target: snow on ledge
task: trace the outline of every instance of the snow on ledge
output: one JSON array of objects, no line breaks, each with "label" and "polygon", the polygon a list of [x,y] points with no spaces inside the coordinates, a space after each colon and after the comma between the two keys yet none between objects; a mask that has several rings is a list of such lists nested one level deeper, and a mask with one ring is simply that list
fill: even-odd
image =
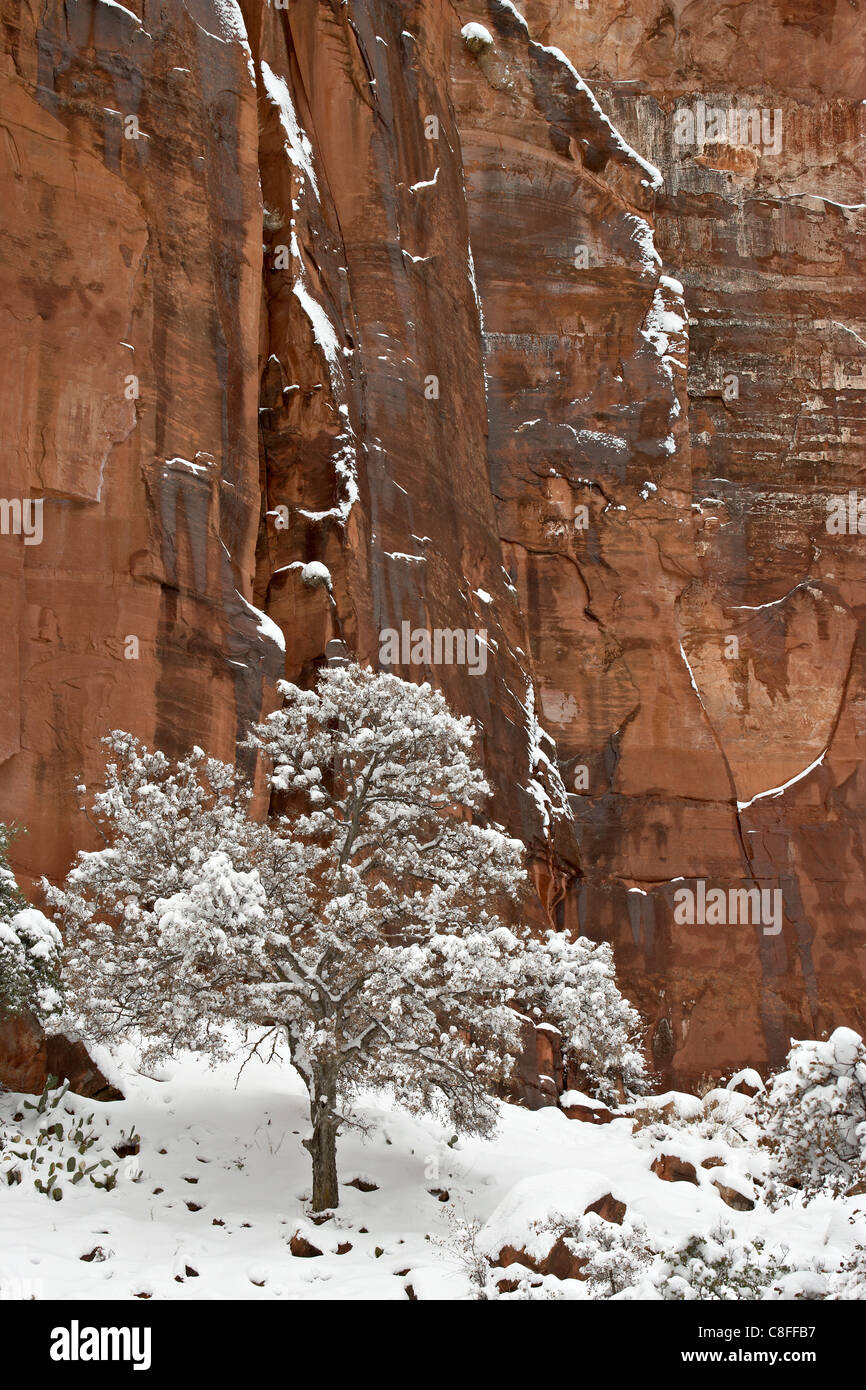
[{"label": "snow on ledge", "polygon": [[578,1090],[571,1090],[562,1092],[559,1098],[560,1107],[564,1109],[578,1106],[595,1110],[603,1110],[607,1109],[604,1103]]},{"label": "snow on ledge", "polygon": [[781,795],[784,791],[802,780],[822,763],[829,749],[829,744],[815,761],[803,770],[779,786],[760,792],[747,801],[737,801],[738,811],[742,811],[760,800]]},{"label": "snow on ledge", "polygon": [[594,95],[563,51],[557,47],[546,46],[530,40],[530,47],[551,55],[564,65],[574,79],[579,91],[586,95],[599,119],[608,130],[615,146],[619,152],[635,162],[645,172],[647,186],[653,190],[659,190],[663,185],[663,177],[661,171],[638,154],[623,138],[608,118]]},{"label": "snow on ledge", "polygon": [[529,27],[524,16],[516,7],[511,0],[500,0],[501,5],[516,19],[525,31],[529,36]]},{"label": "snow on ledge", "polygon": [[133,20],[137,27],[142,28],[142,24],[137,15],[116,0],[99,0],[99,2],[112,9],[120,11],[127,17]]},{"label": "snow on ledge", "polygon": [[267,62],[262,60],[259,65],[267,96],[278,112],[285,139],[284,147],[293,165],[307,177],[314,193],[318,198],[318,185],[313,163],[313,149],[309,139],[299,122],[287,83],[284,79],[275,73]]},{"label": "snow on ledge", "polygon": [[273,641],[285,655],[286,645],[284,634],[275,622],[266,614],[256,608],[243,597],[237,590],[240,600],[247,609],[256,619],[259,634],[264,638]]}]

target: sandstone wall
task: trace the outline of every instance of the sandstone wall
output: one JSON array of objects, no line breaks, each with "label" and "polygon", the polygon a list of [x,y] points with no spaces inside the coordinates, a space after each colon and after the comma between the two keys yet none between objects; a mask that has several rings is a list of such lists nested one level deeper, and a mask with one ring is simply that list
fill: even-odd
[{"label": "sandstone wall", "polygon": [[[245,723],[273,707],[278,676],[309,682],[332,636],[375,663],[383,628],[487,629],[484,675],[456,666],[397,669],[433,681],[478,722],[499,816],[532,847],[540,917],[614,941],[625,988],[647,1014],[655,1063],[669,1077],[779,1060],[790,1035],[865,1024],[860,619],[863,538],[826,534],[826,498],[855,488],[862,474],[866,335],[862,265],[863,77],[856,8],[842,1],[716,6],[652,0],[528,0],[516,10],[504,0],[274,0],[51,1],[40,10],[3,0],[0,167],[7,218],[0,295],[7,329],[0,400],[3,496],[43,498],[44,540],[0,536],[5,697],[0,710],[0,815],[26,825],[16,865],[23,877],[62,872],[89,832],[75,808],[75,779],[98,776],[100,735],[122,726],[176,754],[196,742],[228,758]],[[675,925],[672,899],[681,879],[782,891],[783,931]],[[677,143],[677,111],[698,103],[781,111],[781,148]],[[329,566],[334,598],[300,578],[310,560]],[[471,51],[460,35],[466,22],[484,24],[493,42]],[[760,797],[815,765],[780,796]]]}]

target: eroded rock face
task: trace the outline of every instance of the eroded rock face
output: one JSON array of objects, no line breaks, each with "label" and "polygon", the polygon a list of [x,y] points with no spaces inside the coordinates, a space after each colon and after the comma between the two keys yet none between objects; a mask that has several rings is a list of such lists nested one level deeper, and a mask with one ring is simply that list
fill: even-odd
[{"label": "eroded rock face", "polygon": [[[265,494],[256,579],[257,601],[288,633],[288,678],[309,679],[329,637],[342,637],[362,661],[380,662],[382,632],[436,631],[487,633],[480,659],[459,664],[390,663],[396,674],[435,681],[459,710],[473,714],[481,732],[482,754],[497,786],[498,810],[547,861],[574,838],[552,747],[538,729],[523,613],[503,560],[488,470],[482,327],[470,245],[465,176],[449,66],[452,45],[463,50],[453,10],[438,4],[374,2],[355,6],[294,5],[280,18],[268,7],[245,6],[258,80],[264,244],[260,334],[262,464]],[[313,560],[326,564],[333,578],[333,598],[304,586],[300,568]]]},{"label": "eroded rock face", "polygon": [[[30,829],[16,847],[21,876],[60,875],[90,832],[75,808],[75,777],[98,778],[100,735],[121,726],[177,755],[195,743],[230,759],[245,724],[273,707],[278,676],[309,683],[333,638],[376,665],[387,630],[486,631],[476,662],[391,667],[441,686],[455,708],[477,720],[498,816],[531,847],[536,919],[614,941],[625,990],[647,1014],[654,1064],[671,1079],[778,1060],[791,1035],[866,1024],[863,976],[860,608],[865,537],[826,532],[827,499],[857,487],[862,460],[866,341],[862,261],[862,107],[855,11],[846,3],[709,6],[645,0],[509,4],[504,0],[292,0],[291,4],[79,0],[34,12],[9,1],[4,16],[1,170],[10,235],[0,287],[8,331],[0,412],[5,497],[42,499],[43,540],[0,535],[5,697],[0,714],[0,815]],[[676,923],[677,893],[696,884],[780,892],[780,929]],[[758,145],[706,139],[706,109],[734,105],[769,114]],[[561,1079],[545,1037],[521,1081],[525,1104],[549,1104]],[[310,562],[327,565],[333,587],[303,582]],[[493,42],[466,44],[464,25],[482,24]],[[816,765],[782,794],[761,796]]]},{"label": "eroded rock face", "polygon": [[4,816],[26,825],[15,864],[22,876],[61,873],[90,832],[75,810],[75,773],[91,781],[99,765],[98,739],[118,726],[176,753],[198,743],[232,758],[239,729],[271,698],[283,656],[249,608],[259,510],[257,342],[260,274],[260,215],[254,86],[238,14],[213,4],[124,7],[80,0],[70,6],[5,6],[2,102],[4,203],[13,228],[0,271],[7,340],[0,419],[4,496],[42,498],[42,544],[14,535],[0,536],[4,593],[4,691],[0,795]]},{"label": "eroded rock face", "polygon": [[[526,17],[541,41],[568,50],[622,135],[665,172],[655,208],[655,246],[684,288],[688,333],[686,422],[689,455],[678,439],[674,456],[687,466],[674,477],[648,473],[659,489],[650,495],[677,524],[652,542],[631,496],[615,493],[627,514],[601,520],[593,567],[585,566],[596,647],[610,654],[604,675],[576,671],[555,683],[561,720],[547,719],[561,754],[575,750],[590,767],[589,786],[576,808],[585,877],[571,887],[566,920],[614,936],[620,969],[654,1023],[655,1061],[663,1072],[694,1076],[748,1054],[760,1065],[778,1062],[793,1035],[819,1035],[841,1017],[866,1021],[864,981],[861,705],[864,697],[860,629],[864,559],[862,536],[827,533],[831,499],[855,489],[863,461],[865,354],[862,55],[855,34],[863,15],[846,3],[743,5],[641,3],[584,7],[527,0]],[[678,926],[671,882],[679,876],[724,890],[760,887],[780,896],[781,920],[771,926]],[[625,669],[619,709],[607,694],[608,673]],[[571,568],[544,558],[559,588],[573,582]],[[712,109],[724,112],[726,141],[709,123]],[[532,643],[550,642],[552,623]],[[646,567],[636,584],[636,556]],[[782,795],[762,795],[791,781]]]}]

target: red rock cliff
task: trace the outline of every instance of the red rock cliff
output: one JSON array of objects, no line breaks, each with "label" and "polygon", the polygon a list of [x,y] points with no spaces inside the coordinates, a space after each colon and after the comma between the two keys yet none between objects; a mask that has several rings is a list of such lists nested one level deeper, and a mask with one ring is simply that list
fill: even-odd
[{"label": "red rock cliff", "polygon": [[[0,119],[6,236],[0,297],[7,327],[0,415],[5,498],[42,498],[42,537],[0,536],[5,691],[0,721],[0,815],[28,826],[16,864],[23,877],[62,873],[87,831],[75,809],[75,774],[93,780],[102,733],[123,726],[175,753],[196,742],[228,758],[245,723],[273,706],[276,678],[310,680],[332,636],[375,663],[384,628],[486,629],[485,673],[454,665],[397,670],[431,678],[478,723],[501,817],[531,845],[542,906],[558,924],[614,940],[624,987],[648,1015],[655,1064],[675,1077],[779,1059],[790,1035],[865,1024],[860,659],[862,537],[826,533],[827,498],[855,489],[862,470],[866,341],[862,261],[862,74],[855,7],[847,3],[708,4],[450,0],[222,0],[47,3],[40,11],[4,0]],[[782,931],[674,923],[676,879],[713,888],[761,887],[783,895]],[[769,113],[765,141],[682,140],[699,104]],[[310,560],[329,566],[334,598],[300,577]]]}]

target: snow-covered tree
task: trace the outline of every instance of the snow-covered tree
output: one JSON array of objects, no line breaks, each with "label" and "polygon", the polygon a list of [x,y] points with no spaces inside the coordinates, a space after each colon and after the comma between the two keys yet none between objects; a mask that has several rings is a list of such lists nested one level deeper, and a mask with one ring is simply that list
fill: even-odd
[{"label": "snow-covered tree", "polygon": [[60,967],[60,936],[54,924],[40,911],[30,906],[21,893],[8,862],[8,849],[15,831],[0,822],[0,1017],[29,1010],[43,1020],[57,1012],[61,1004],[59,971]]},{"label": "snow-covered tree", "polygon": [[95,797],[94,812],[111,840],[106,849],[82,855],[56,898],[72,942],[69,977],[87,1027],[105,1039],[139,1027],[161,1054],[189,1044],[217,1051],[223,1046],[220,1024],[228,1018],[287,1041],[293,1063],[309,1089],[314,1209],[337,1206],[336,1136],[359,1089],[386,1086],[409,1110],[435,1112],[465,1132],[490,1133],[498,1115],[492,1094],[510,1075],[521,1045],[521,1020],[513,1005],[537,1009],[562,1028],[598,1078],[639,1080],[638,1018],[615,989],[608,950],[552,932],[539,939],[502,918],[524,879],[522,844],[477,822],[490,790],[472,759],[472,721],[452,716],[441,693],[353,666],[322,671],[315,692],[282,685],[285,705],[250,735],[270,763],[276,813],[262,826],[248,818],[249,792],[236,786],[232,771],[197,752],[176,767],[121,733],[109,740],[119,759],[108,767],[108,789]]},{"label": "snow-covered tree", "polygon": [[860,1035],[847,1028],[837,1028],[826,1041],[794,1041],[788,1054],[786,1069],[773,1078],[755,1110],[764,1133],[764,1141],[779,1157],[781,1177],[808,1197],[823,1189],[838,1193],[866,1177],[866,1047]]}]

